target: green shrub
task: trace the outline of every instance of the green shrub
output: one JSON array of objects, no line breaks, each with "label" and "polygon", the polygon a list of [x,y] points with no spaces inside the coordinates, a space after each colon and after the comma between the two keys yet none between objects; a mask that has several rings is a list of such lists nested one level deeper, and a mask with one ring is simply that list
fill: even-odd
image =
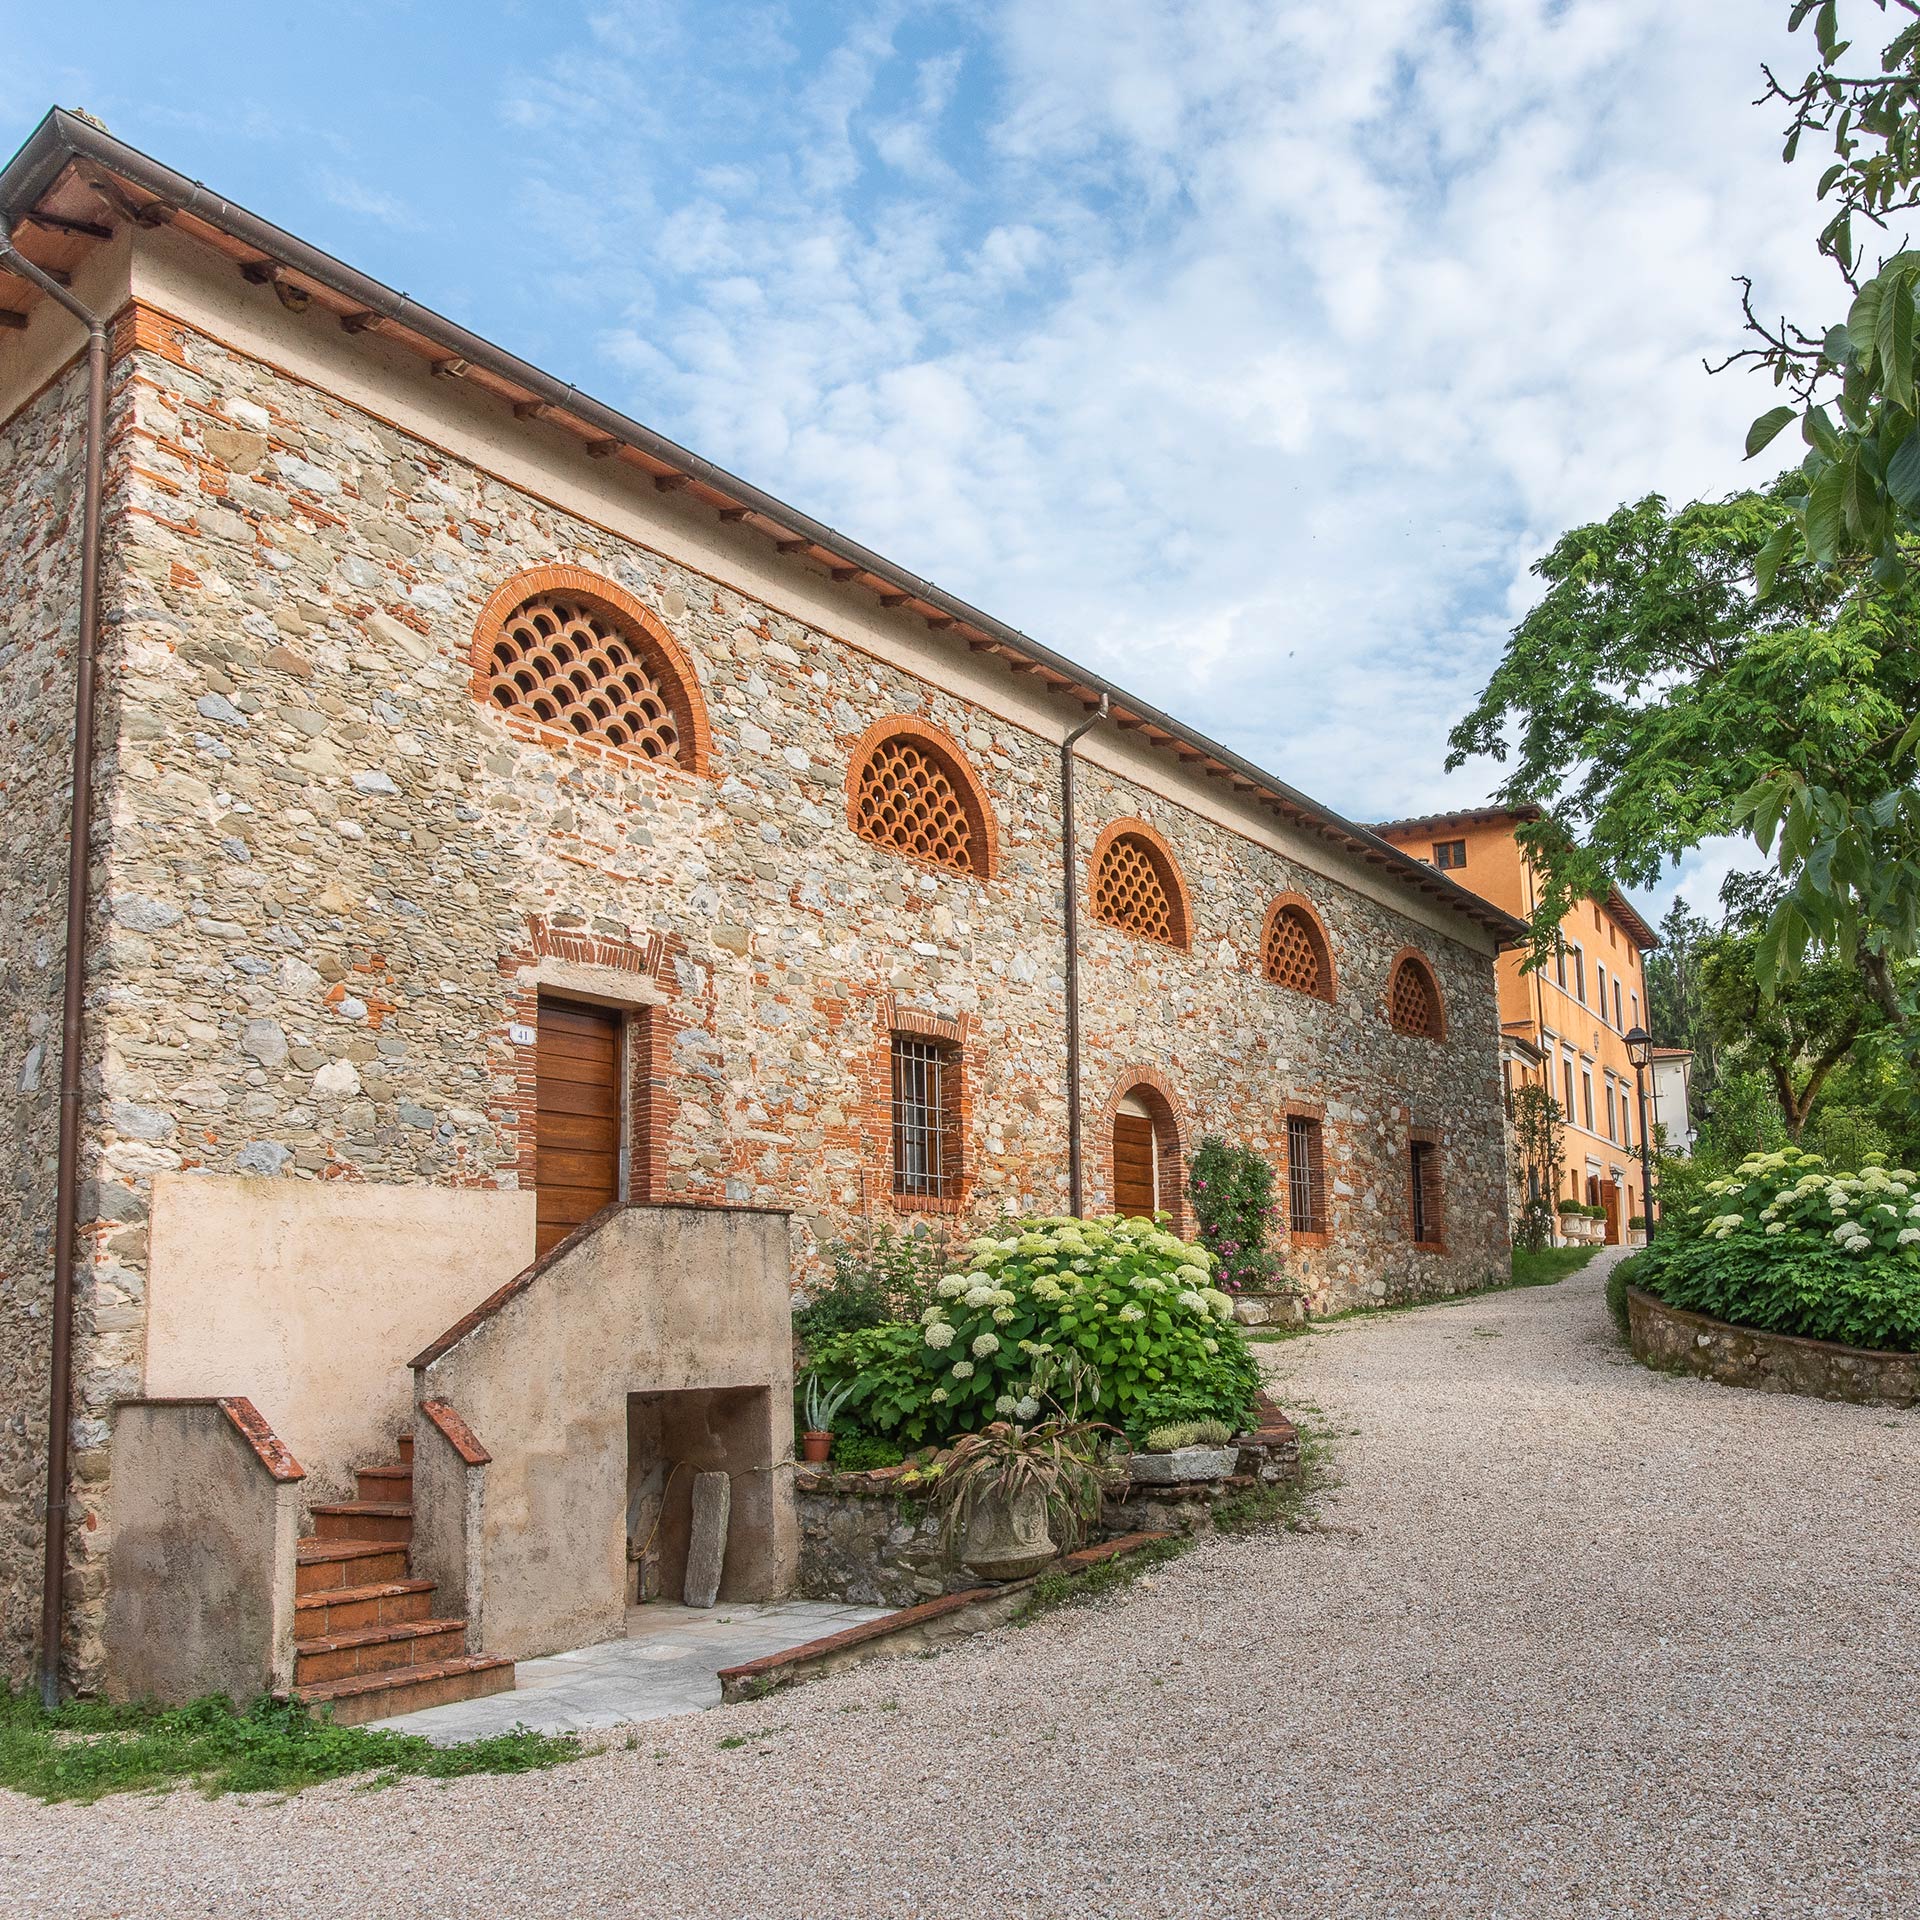
[{"label": "green shrub", "polygon": [[1231,1436],[1225,1424],[1217,1420],[1207,1419],[1154,1428],[1145,1437],[1142,1450],[1149,1452],[1171,1452],[1190,1447],[1224,1448]]},{"label": "green shrub", "polygon": [[1823,1158],[1792,1147],[1747,1157],[1730,1177],[1708,1184],[1705,1197],[1680,1216],[1664,1218],[1653,1247],[1632,1260],[1633,1283],[1676,1308],[1751,1327],[1869,1348],[1920,1351],[1920,1175],[1870,1165],[1857,1174],[1826,1172]]},{"label": "green shrub", "polygon": [[1618,1262],[1607,1273],[1605,1284],[1606,1304],[1620,1338],[1624,1341],[1629,1333],[1627,1292],[1631,1286],[1645,1289],[1642,1277],[1648,1256],[1644,1253],[1639,1253]]},{"label": "green shrub", "polygon": [[807,1348],[841,1333],[897,1322],[912,1322],[932,1298],[932,1287],[950,1265],[945,1234],[916,1230],[902,1234],[885,1225],[857,1240],[833,1242],[827,1250],[831,1270],[793,1314],[796,1339]]},{"label": "green shrub", "polygon": [[904,1457],[899,1445],[869,1434],[858,1433],[836,1436],[832,1451],[832,1464],[836,1470],[849,1473],[864,1472],[900,1464]]},{"label": "green shrub", "polygon": [[[880,1325],[838,1335],[815,1348],[811,1361],[823,1377],[853,1381],[847,1414],[859,1428],[908,1445],[976,1429],[999,1417],[1032,1424],[1048,1396],[1070,1400],[1076,1414],[1137,1432],[1139,1411],[1152,1401],[1155,1426],[1174,1418],[1217,1418],[1235,1430],[1243,1425],[1259,1387],[1258,1367],[1231,1316],[1231,1301],[1210,1284],[1212,1257],[1147,1220],[1054,1218],[1012,1223],[1005,1234],[971,1241],[965,1269],[943,1277],[918,1326]],[[1179,1412],[1164,1410],[1167,1395],[1179,1396]]]},{"label": "green shrub", "polygon": [[1265,1242],[1269,1224],[1276,1213],[1274,1170],[1265,1158],[1250,1148],[1231,1144],[1219,1135],[1204,1136],[1189,1162],[1189,1194],[1202,1245],[1214,1256],[1219,1287],[1229,1292],[1273,1290],[1279,1262]]}]

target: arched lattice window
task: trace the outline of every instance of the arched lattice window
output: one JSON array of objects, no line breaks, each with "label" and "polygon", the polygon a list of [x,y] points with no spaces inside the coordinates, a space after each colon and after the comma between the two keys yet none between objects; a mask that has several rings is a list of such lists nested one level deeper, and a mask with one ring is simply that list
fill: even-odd
[{"label": "arched lattice window", "polygon": [[1436,1039],[1443,1038],[1443,1017],[1438,987],[1430,968],[1418,955],[1406,954],[1397,960],[1392,974],[1388,1002],[1389,1023],[1399,1032]]},{"label": "arched lattice window", "polygon": [[877,845],[935,865],[982,878],[989,877],[992,863],[992,827],[984,796],[956,746],[930,725],[896,720],[879,724],[853,755],[848,784],[849,823],[858,834]]},{"label": "arched lattice window", "polygon": [[658,764],[700,771],[705,761],[705,725],[687,663],[653,617],[625,591],[577,568],[542,568],[505,585],[488,604],[475,639],[474,690],[476,697],[510,719]]},{"label": "arched lattice window", "polygon": [[1094,919],[1142,938],[1183,950],[1191,943],[1186,891],[1169,849],[1144,821],[1109,825],[1096,848],[1091,885],[1091,908]]},{"label": "arched lattice window", "polygon": [[1262,965],[1266,978],[1275,983],[1328,1001],[1334,997],[1334,975],[1331,956],[1325,934],[1310,908],[1300,901],[1282,900],[1271,909],[1262,942]]}]

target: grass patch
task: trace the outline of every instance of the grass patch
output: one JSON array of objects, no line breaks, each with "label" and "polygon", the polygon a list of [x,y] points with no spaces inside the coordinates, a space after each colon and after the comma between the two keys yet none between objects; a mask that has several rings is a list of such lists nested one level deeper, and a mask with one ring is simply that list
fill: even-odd
[{"label": "grass patch", "polygon": [[1023,1626],[1063,1606],[1096,1600],[1126,1588],[1147,1571],[1178,1558],[1190,1549],[1192,1542],[1182,1537],[1150,1542],[1126,1556],[1104,1561],[1075,1576],[1057,1569],[1040,1574],[1011,1623]]},{"label": "grass patch", "polygon": [[1512,1256],[1512,1287],[1526,1287],[1553,1284],[1585,1266],[1599,1249],[1590,1245],[1533,1250],[1515,1249]]},{"label": "grass patch", "polygon": [[580,1756],[576,1738],[536,1734],[525,1729],[455,1746],[437,1747],[419,1735],[336,1725],[299,1705],[263,1697],[244,1710],[215,1695],[179,1707],[74,1700],[46,1713],[32,1693],[0,1688],[0,1786],[48,1801],[92,1801],[111,1793],[163,1790],[188,1781],[210,1796],[244,1791],[291,1793],[324,1781],[366,1773],[370,1789],[413,1777],[447,1779],[482,1773],[518,1773],[557,1766]]}]

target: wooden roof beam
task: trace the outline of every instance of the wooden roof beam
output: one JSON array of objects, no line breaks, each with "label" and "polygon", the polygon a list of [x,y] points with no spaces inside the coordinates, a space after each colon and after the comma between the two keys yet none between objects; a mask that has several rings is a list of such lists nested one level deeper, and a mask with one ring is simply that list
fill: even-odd
[{"label": "wooden roof beam", "polygon": [[29,325],[29,317],[26,313],[0,307],[0,329],[23,330]]},{"label": "wooden roof beam", "polygon": [[114,230],[105,224],[29,210],[18,217],[42,229],[72,236],[104,240],[112,239]]}]

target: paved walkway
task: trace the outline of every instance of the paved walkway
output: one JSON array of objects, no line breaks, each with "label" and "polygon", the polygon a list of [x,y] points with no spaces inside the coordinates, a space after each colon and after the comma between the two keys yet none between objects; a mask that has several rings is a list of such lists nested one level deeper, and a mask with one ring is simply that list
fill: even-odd
[{"label": "paved walkway", "polygon": [[443,1745],[490,1737],[523,1726],[542,1733],[594,1732],[717,1707],[721,1700],[720,1670],[837,1633],[879,1616],[885,1609],[796,1600],[769,1604],[726,1603],[709,1610],[659,1602],[628,1609],[626,1638],[517,1664],[514,1690],[389,1718],[374,1725],[419,1735]]},{"label": "paved walkway", "polygon": [[52,1809],[0,1799],[0,1915],[419,1916],[681,1915],[764,1920],[1246,1916],[1783,1920],[1920,1913],[1920,1542],[1920,1417],[1768,1397],[1645,1373],[1611,1346],[1595,1273],[1555,1286],[1348,1323],[1267,1349],[1282,1399],[1338,1429],[1339,1486],[1315,1535],[1209,1542],[1115,1600],[973,1640],[932,1660],[884,1660],[754,1704],[653,1723],[636,1744],[548,1774],[359,1793],[343,1785],[260,1807],[179,1796]]}]

